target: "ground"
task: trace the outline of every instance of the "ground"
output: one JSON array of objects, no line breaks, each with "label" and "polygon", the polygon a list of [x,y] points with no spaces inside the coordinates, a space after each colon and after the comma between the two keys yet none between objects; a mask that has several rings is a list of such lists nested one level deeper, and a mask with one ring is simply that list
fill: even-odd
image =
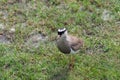
[{"label": "ground", "polygon": [[[0,0],[0,80],[119,80],[120,78],[120,22],[120,9],[119,0],[39,0]],[[56,45],[57,29],[63,27],[67,28],[69,33],[78,37],[84,40],[84,45],[81,49],[80,52],[74,55],[66,55],[62,53],[57,49]],[[70,62],[70,56],[74,57],[75,61],[74,62],[74,68],[71,70],[68,69]]]}]

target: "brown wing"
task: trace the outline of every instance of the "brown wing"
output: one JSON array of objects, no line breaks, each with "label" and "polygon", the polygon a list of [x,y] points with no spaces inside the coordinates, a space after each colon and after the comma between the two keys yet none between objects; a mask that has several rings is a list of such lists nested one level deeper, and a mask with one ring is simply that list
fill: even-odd
[{"label": "brown wing", "polygon": [[70,36],[69,40],[70,38],[69,43],[72,49],[76,51],[80,49],[83,45],[83,41],[82,40],[77,38],[78,37]]}]

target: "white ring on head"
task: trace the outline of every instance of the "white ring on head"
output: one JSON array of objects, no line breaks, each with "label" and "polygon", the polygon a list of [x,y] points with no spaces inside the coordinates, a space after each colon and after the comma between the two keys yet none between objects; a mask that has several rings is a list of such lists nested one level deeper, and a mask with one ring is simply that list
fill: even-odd
[{"label": "white ring on head", "polygon": [[58,32],[62,32],[66,30],[66,28],[62,28],[64,29],[58,29]]}]

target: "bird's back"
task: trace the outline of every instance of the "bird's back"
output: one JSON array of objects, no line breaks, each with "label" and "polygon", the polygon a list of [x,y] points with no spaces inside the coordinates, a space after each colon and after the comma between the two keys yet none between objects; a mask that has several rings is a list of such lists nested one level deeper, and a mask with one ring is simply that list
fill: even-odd
[{"label": "bird's back", "polygon": [[67,40],[69,44],[69,45],[73,51],[78,51],[83,45],[83,41],[80,39],[74,36],[69,35],[67,38]]}]

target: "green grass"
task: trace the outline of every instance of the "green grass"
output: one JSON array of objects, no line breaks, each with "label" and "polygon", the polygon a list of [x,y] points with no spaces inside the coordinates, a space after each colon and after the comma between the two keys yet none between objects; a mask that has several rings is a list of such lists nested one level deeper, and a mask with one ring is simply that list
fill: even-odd
[{"label": "green grass", "polygon": [[[6,35],[12,43],[8,44],[0,44],[0,80],[119,80],[120,78],[120,21],[120,9],[119,0],[51,0],[45,1],[43,0],[39,1],[29,0],[25,2],[20,3],[15,0],[0,0],[0,24],[3,24],[5,28],[3,29],[0,28],[0,32]],[[57,33],[57,29],[62,27],[66,27],[70,33],[79,37],[84,40],[84,46],[78,54],[72,56],[75,58],[74,67],[72,70],[68,70],[70,58],[69,60],[70,55],[66,55],[60,52],[57,48],[55,44]],[[36,42],[29,41],[31,37],[36,34],[40,34],[47,38],[45,40],[40,40]],[[102,18],[103,13],[105,10],[109,12],[109,19],[105,21]],[[15,33],[10,33],[10,28],[15,28]],[[33,46],[35,45],[37,44],[37,47]]]}]

